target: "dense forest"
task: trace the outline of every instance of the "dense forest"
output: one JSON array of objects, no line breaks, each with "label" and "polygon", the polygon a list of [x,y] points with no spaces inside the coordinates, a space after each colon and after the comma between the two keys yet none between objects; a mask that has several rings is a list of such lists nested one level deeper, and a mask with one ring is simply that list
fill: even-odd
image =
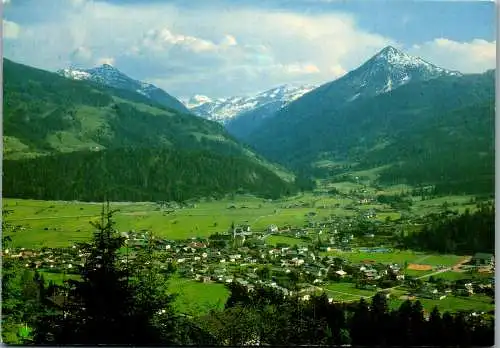
[{"label": "dense forest", "polygon": [[458,254],[469,255],[478,252],[485,252],[494,253],[495,237],[495,206],[487,204],[481,203],[479,209],[472,214],[468,209],[462,214],[457,215],[445,212],[431,216],[421,232],[410,235],[406,237],[404,242],[407,247],[417,250],[429,250],[441,253]]},{"label": "dense forest", "polygon": [[203,151],[210,151],[217,155],[237,156],[276,172],[280,169],[239,142],[226,131],[222,125],[193,115],[167,108],[140,94],[123,89],[112,88],[87,81],[78,81],[65,78],[53,73],[33,68],[4,59],[4,125],[3,129],[4,147],[3,151],[5,159],[20,159],[43,155],[100,149],[116,149],[124,147],[161,148]]},{"label": "dense forest", "polygon": [[[246,140],[259,151],[270,158],[295,167],[313,162],[323,153],[328,153],[337,160],[345,159],[353,163],[366,158],[375,147],[394,142],[396,136],[409,132],[418,133],[426,128],[428,123],[440,115],[472,105],[484,103],[494,100],[495,79],[492,73],[449,76],[411,83],[400,87],[387,93],[360,99],[350,103],[333,103],[335,93],[344,94],[335,88],[319,88],[292,103],[267,120]],[[453,131],[457,127],[462,128],[463,117],[457,119],[447,118],[443,124]],[[488,136],[492,132],[482,133],[478,130],[480,137]]]},{"label": "dense forest", "polygon": [[[421,131],[415,132],[409,130],[401,134],[396,142],[399,146],[390,146],[384,149],[373,152],[371,157],[365,161],[364,165],[375,165],[387,163],[399,163],[382,172],[379,179],[382,184],[407,183],[411,185],[430,184],[435,184],[435,193],[443,195],[449,194],[494,193],[494,138],[495,110],[494,99],[485,103],[472,105],[451,112],[439,114],[421,127]],[[449,126],[453,121],[454,127]]]},{"label": "dense forest", "polygon": [[259,152],[291,168],[311,168],[311,164],[321,159],[352,164],[357,164],[356,169],[363,170],[386,165],[393,165],[380,178],[382,183],[436,184],[442,193],[492,192],[494,147],[494,74],[489,72],[482,74],[444,77],[404,85],[388,93],[360,99],[351,103],[335,105],[327,96],[335,91],[320,88],[285,107],[274,117],[268,119],[246,140]]},{"label": "dense forest", "polygon": [[427,317],[420,302],[405,301],[397,310],[390,310],[385,295],[376,294],[370,303],[364,301],[342,304],[329,302],[325,295],[314,296],[307,302],[296,296],[284,298],[276,289],[256,287],[252,292],[238,285],[229,286],[230,294],[224,310],[211,312],[206,316],[192,318],[181,315],[172,309],[173,294],[168,291],[166,281],[175,269],[162,269],[155,263],[152,238],[133,261],[117,262],[119,250],[124,244],[124,239],[115,231],[111,212],[108,208],[100,222],[95,224],[96,231],[91,241],[78,246],[86,256],[85,264],[76,266],[81,280],[71,280],[62,285],[47,284],[37,272],[31,278],[29,272],[21,272],[21,260],[9,259],[2,274],[3,306],[3,323],[2,337],[8,343],[63,345],[67,344],[186,345],[242,345],[265,344],[289,346],[319,344],[335,344],[403,346],[493,346],[494,327],[492,321],[462,313],[440,313],[436,307]]},{"label": "dense forest", "polygon": [[4,160],[3,193],[4,197],[9,197],[54,200],[102,201],[106,199],[114,201],[146,201],[169,200],[182,201],[192,198],[224,195],[228,193],[251,193],[269,198],[275,198],[295,192],[301,186],[310,184],[307,180],[296,179],[297,185],[285,182],[271,171],[244,158],[221,156],[207,151],[179,151],[167,149],[143,148],[125,148],[92,152],[78,152],[20,160]]}]

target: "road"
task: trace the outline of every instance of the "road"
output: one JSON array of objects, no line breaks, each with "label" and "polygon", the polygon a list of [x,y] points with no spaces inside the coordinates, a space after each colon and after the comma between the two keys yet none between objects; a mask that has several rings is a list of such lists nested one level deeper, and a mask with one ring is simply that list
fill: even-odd
[{"label": "road", "polygon": [[98,217],[101,215],[77,215],[75,216],[63,216],[43,217],[33,217],[17,219],[11,219],[10,221],[14,222],[15,221],[37,220],[56,219],[76,218],[85,217]]},{"label": "road", "polygon": [[[415,278],[416,279],[421,279],[430,277],[438,274],[443,273],[450,271],[459,271],[460,266],[470,261],[472,257],[468,256],[456,264],[451,267],[444,268],[437,271],[420,276]],[[403,285],[398,285],[398,286],[382,289],[385,290],[392,290],[401,286]]]}]

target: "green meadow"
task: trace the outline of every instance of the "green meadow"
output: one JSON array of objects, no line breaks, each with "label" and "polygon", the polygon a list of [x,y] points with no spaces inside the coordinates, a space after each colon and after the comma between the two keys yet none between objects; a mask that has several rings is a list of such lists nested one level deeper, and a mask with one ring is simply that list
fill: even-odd
[{"label": "green meadow", "polygon": [[224,284],[216,283],[203,283],[192,280],[175,277],[169,280],[169,291],[176,295],[174,303],[174,308],[181,313],[194,316],[206,314],[211,310],[218,310],[223,309],[226,301],[229,295],[229,291]]},{"label": "green meadow", "polygon": [[[307,213],[316,212],[315,220],[323,219],[343,208],[339,207],[333,210],[309,207],[286,207],[296,203],[302,202],[313,204],[316,200],[311,194],[285,200],[270,202],[250,196],[239,197],[218,201],[196,203],[195,207],[178,209],[169,212],[161,209],[154,203],[111,203],[111,207],[118,210],[114,217],[118,231],[149,230],[158,236],[170,239],[184,239],[196,236],[206,237],[214,233],[227,231],[232,224],[250,224],[253,231],[265,231],[270,224],[300,226],[307,223]],[[94,229],[90,222],[98,220],[103,205],[96,203],[25,200],[7,198],[2,200],[4,209],[13,211],[8,217],[9,222],[24,228],[15,235],[14,246],[39,248],[44,246],[57,247],[68,246],[77,241],[88,239]],[[315,205],[340,203],[341,207],[346,201],[331,199]]]},{"label": "green meadow", "polygon": [[[454,312],[462,310],[467,311],[471,310],[474,311],[482,311],[486,312],[494,309],[494,304],[491,303],[491,298],[483,295],[474,295],[470,297],[462,297],[448,296],[442,300],[426,299],[418,299],[422,304],[424,308],[427,312],[431,312],[436,305],[442,313],[447,311]],[[393,309],[399,308],[405,300],[397,298],[391,298],[389,302],[389,307]]]},{"label": "green meadow", "polygon": [[434,266],[440,265],[449,266],[453,265],[459,262],[462,258],[461,256],[453,255],[448,255],[430,254],[419,252],[394,250],[391,252],[383,253],[367,252],[355,251],[350,252],[334,251],[326,252],[322,252],[321,255],[328,256],[340,257],[355,263],[369,260],[379,263],[395,263],[403,266],[405,262],[410,263],[424,264]]}]

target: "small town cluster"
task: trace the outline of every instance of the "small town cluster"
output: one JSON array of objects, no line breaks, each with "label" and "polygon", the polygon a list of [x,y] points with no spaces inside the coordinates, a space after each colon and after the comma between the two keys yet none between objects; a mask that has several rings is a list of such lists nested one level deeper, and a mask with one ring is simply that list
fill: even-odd
[{"label": "small town cluster", "polygon": [[[266,237],[277,235],[293,238],[311,239],[307,229],[292,229],[288,227],[279,228],[275,225],[269,226],[266,232],[252,233],[250,225],[233,226],[227,232],[214,234],[208,238],[192,238],[188,240],[168,240],[152,236],[146,231],[120,232],[126,243],[126,252],[122,253],[122,261],[134,259],[136,251],[144,247],[148,241],[152,241],[155,249],[163,263],[162,268],[174,266],[180,276],[202,282],[239,283],[250,290],[257,285],[269,286],[281,290],[285,296],[298,293],[306,301],[311,294],[326,291],[331,302],[345,302],[347,298],[354,300],[353,295],[347,292],[329,289],[329,285],[337,283],[349,284],[356,289],[367,290],[367,296],[358,296],[369,298],[370,291],[381,291],[388,297],[396,295],[400,298],[416,298],[443,299],[449,296],[473,296],[479,293],[494,298],[494,255],[480,253],[458,265],[447,267],[441,265],[425,268],[425,278],[407,274],[408,270],[417,265],[407,264],[383,263],[368,259],[357,262],[350,262],[339,253],[362,253],[366,255],[395,252],[390,248],[378,247],[356,247],[351,234],[340,237],[329,237],[326,243],[309,243],[290,245],[286,243],[266,244]],[[68,274],[76,273],[78,266],[83,266],[86,255],[75,245],[69,248],[44,248],[40,250],[14,249],[4,249],[4,257],[21,259],[26,267],[34,268],[48,272]],[[472,274],[466,279],[452,280],[436,279],[428,273],[438,274],[452,270]],[[489,276],[477,277],[471,275],[486,271]],[[393,292],[395,288],[405,289],[405,292]]]}]

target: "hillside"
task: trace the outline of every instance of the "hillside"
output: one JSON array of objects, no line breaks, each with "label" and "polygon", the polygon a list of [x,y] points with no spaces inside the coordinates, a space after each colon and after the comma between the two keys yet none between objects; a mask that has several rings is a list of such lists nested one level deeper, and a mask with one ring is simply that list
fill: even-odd
[{"label": "hillside", "polygon": [[[185,151],[205,151],[204,158],[209,157],[209,153],[213,154],[222,168],[227,168],[224,161],[230,161],[225,156],[237,158],[238,166],[252,170],[265,176],[273,174],[279,180],[293,181],[294,175],[267,161],[240,143],[227,133],[220,124],[188,114],[184,114],[165,107],[140,94],[130,91],[97,85],[88,81],[77,81],[59,76],[58,74],[36,69],[4,59],[4,160],[31,159],[49,155],[68,154],[67,156],[55,156],[50,159],[36,159],[32,163],[43,163],[43,169],[56,175],[52,170],[59,167],[59,157],[63,161],[76,163],[89,152],[109,150],[120,150],[126,148],[180,151],[178,155],[182,157]],[[146,166],[150,158],[136,157],[137,165]],[[227,172],[235,178],[239,178],[238,169],[234,167]],[[8,178],[10,168],[18,168],[6,161],[5,172]],[[257,193],[259,184],[257,180],[253,185]],[[23,161],[23,166],[31,166],[30,161]],[[221,190],[219,185],[214,191]],[[78,175],[86,175],[85,171]],[[108,152],[116,154],[120,152]]]},{"label": "hillside", "polygon": [[95,150],[127,146],[146,147],[167,147],[197,150],[207,150],[226,155],[246,157],[286,176],[291,174],[282,171],[242,145],[224,130],[222,125],[188,114],[181,113],[163,106],[143,95],[130,91],[103,86],[99,86],[87,81],[76,81],[62,77],[56,74],[23,65],[4,59],[4,157],[8,160],[54,153],[87,150]]},{"label": "hillside", "polygon": [[380,182],[390,184],[405,182],[412,185],[427,184],[436,184],[436,193],[442,194],[457,193],[494,193],[495,170],[495,141],[495,102],[492,98],[489,102],[475,104],[442,114],[419,126],[420,132],[405,131],[399,134],[393,143],[384,148],[377,149],[369,153],[363,164],[368,167],[382,163],[391,163],[398,163],[380,173]]},{"label": "hillside", "polygon": [[[494,101],[494,77],[492,73],[465,75],[450,73],[413,80],[388,91],[377,92],[377,88],[371,88],[372,93],[367,93],[352,100],[353,89],[345,88],[349,84],[355,86],[351,76],[358,76],[359,71],[355,71],[338,80],[318,88],[292,103],[267,120],[246,138],[247,142],[267,157],[293,168],[308,168],[317,161],[341,162],[353,165],[361,163],[363,169],[396,162],[413,160],[413,150],[422,145],[419,135],[434,139],[435,134],[430,133],[434,120],[440,119],[447,131],[425,146],[450,150],[450,144],[459,140],[463,158],[476,158],[480,163],[472,162],[474,166],[485,167],[486,156],[476,156],[478,152],[491,153],[493,141],[490,129],[482,127],[469,128],[458,137],[454,137],[463,127],[464,117],[453,117],[456,110],[467,108],[469,113],[478,105],[483,105]],[[426,181],[436,182],[441,180],[441,173],[432,168],[429,156],[418,163],[428,172]],[[363,84],[364,88],[384,85],[374,80],[367,79]],[[442,152],[433,152],[434,160],[439,162],[447,158]],[[472,147],[466,145],[478,137],[486,140],[479,145]],[[387,71],[392,71],[390,60],[386,61]],[[415,180],[402,176],[401,181],[409,180],[415,183]],[[485,114],[479,106],[478,117]],[[365,62],[361,70],[367,70]]]},{"label": "hillside", "polygon": [[295,192],[294,185],[285,182],[271,171],[247,159],[224,156],[205,151],[181,151],[166,149],[140,148],[124,148],[94,152],[79,152],[39,157],[35,159],[11,160],[4,161],[3,197],[28,198],[46,200],[57,200],[102,201],[106,199],[113,201],[147,201],[168,200],[183,201],[188,199],[223,195],[229,193],[249,193],[268,198],[275,198]]},{"label": "hillside", "polygon": [[131,78],[109,64],[102,64],[104,65],[89,69],[73,69],[69,68],[58,71],[58,74],[65,77],[77,80],[87,80],[102,85],[125,90],[143,95],[155,102],[161,105],[187,114],[189,111],[181,102],[163,90],[151,84],[142,82]]}]

